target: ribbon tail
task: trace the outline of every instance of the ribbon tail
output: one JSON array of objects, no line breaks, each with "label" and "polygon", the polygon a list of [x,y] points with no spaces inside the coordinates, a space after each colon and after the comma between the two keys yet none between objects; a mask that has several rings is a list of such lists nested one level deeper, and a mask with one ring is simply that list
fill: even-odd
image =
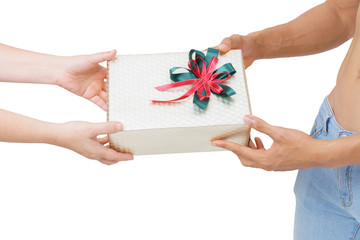
[{"label": "ribbon tail", "polygon": [[229,97],[236,94],[235,90],[228,86],[223,84],[217,83],[216,84],[218,85],[224,90],[219,93],[217,93],[213,91],[212,92],[222,97]]},{"label": "ribbon tail", "polygon": [[203,110],[205,110],[209,102],[209,98],[203,99],[205,100],[200,100],[197,94],[194,94],[193,103]]},{"label": "ribbon tail", "polygon": [[159,90],[160,91],[164,91],[169,89],[178,87],[192,84],[196,83],[197,79],[188,79],[190,80],[186,80],[172,83],[168,84],[155,87],[155,89]]},{"label": "ribbon tail", "polygon": [[188,97],[198,90],[202,85],[203,83],[203,81],[200,81],[197,83],[190,89],[184,94],[178,98],[170,100],[152,100],[153,103],[166,103],[182,100]]}]

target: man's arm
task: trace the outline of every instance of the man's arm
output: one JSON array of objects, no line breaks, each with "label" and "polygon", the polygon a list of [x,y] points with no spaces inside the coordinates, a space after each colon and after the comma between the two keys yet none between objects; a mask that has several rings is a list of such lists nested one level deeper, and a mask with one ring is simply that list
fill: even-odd
[{"label": "man's arm", "polygon": [[356,14],[360,0],[329,0],[304,13],[295,19],[287,23],[261,31],[252,33],[248,36],[254,37],[256,43],[259,47],[258,54],[258,58],[266,58],[287,57],[314,54],[322,52],[336,47],[343,43],[352,37],[354,33]]},{"label": "man's arm", "polygon": [[106,75],[106,69],[98,63],[113,59],[116,54],[115,50],[107,52],[84,55],[64,57],[33,52],[8,46],[0,43],[0,82],[40,83],[45,84],[54,84],[62,87],[75,94],[86,98],[105,110],[106,108],[106,84],[104,80]]},{"label": "man's arm", "polygon": [[353,36],[355,27],[356,12],[359,4],[359,0],[327,0],[327,1],[309,10],[290,22],[252,33],[246,36],[236,34],[224,39],[218,47],[223,54],[231,49],[242,49],[246,67],[250,66],[254,60],[259,59],[298,56],[319,53],[336,47],[343,43]]},{"label": "man's arm", "polygon": [[244,116],[244,122],[252,128],[269,136],[273,139],[272,145],[269,149],[265,149],[263,144],[260,138],[255,137],[255,144],[251,141],[248,147],[237,144],[229,141],[219,140],[212,141],[212,145],[225,148],[235,153],[238,157],[244,166],[258,168],[273,171],[284,171],[300,169],[305,169],[315,167],[334,168],[352,165],[360,164],[360,135],[356,134],[347,137],[330,140],[321,140],[315,139],[300,131],[271,125],[259,118],[250,115]]},{"label": "man's arm", "polygon": [[119,153],[114,150],[104,146],[109,141],[108,137],[101,138],[97,138],[98,135],[114,133],[122,130],[122,124],[115,122],[97,123],[79,122],[57,123],[51,123],[38,120],[0,109],[0,141],[30,143],[46,143],[70,149],[88,158],[97,160],[105,164],[113,164],[123,160],[129,160],[133,158],[132,154],[128,153]]}]

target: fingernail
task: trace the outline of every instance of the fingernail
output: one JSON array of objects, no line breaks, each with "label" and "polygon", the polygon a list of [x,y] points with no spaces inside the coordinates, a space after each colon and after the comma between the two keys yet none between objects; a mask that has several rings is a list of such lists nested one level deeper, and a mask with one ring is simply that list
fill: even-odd
[{"label": "fingernail", "polygon": [[218,142],[216,141],[212,141],[211,144],[212,146],[216,146],[217,147],[218,146]]},{"label": "fingernail", "polygon": [[113,53],[117,50],[114,49],[110,51],[109,52],[109,53]]},{"label": "fingernail", "polygon": [[122,124],[120,123],[116,123],[115,127],[117,131],[123,130],[122,129]]},{"label": "fingernail", "polygon": [[247,125],[251,125],[254,121],[254,119],[252,115],[245,115],[243,119],[244,121]]},{"label": "fingernail", "polygon": [[134,159],[133,155],[129,154],[128,156],[127,154],[127,158],[130,160],[133,160]]},{"label": "fingernail", "polygon": [[221,45],[220,43],[219,47],[218,45],[219,49],[224,50],[228,48],[228,46],[227,45],[222,43]]}]

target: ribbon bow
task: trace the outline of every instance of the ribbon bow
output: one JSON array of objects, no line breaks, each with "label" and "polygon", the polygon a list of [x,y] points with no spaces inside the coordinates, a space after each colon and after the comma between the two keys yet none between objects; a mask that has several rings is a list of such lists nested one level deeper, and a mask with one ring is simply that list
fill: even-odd
[{"label": "ribbon bow", "polygon": [[[237,93],[233,89],[220,83],[226,81],[236,72],[231,63],[226,63],[216,70],[215,70],[218,59],[219,50],[215,49],[209,48],[206,55],[200,51],[192,49],[189,53],[189,58],[188,65],[189,69],[180,67],[175,67],[170,69],[170,78],[175,82],[173,83],[155,87],[158,91],[164,91],[169,89],[187,85],[194,84],[193,87],[180,97],[175,99],[162,101],[160,100],[153,100],[154,103],[167,103],[181,100],[188,97],[194,93],[193,103],[195,104],[204,110],[208,104],[211,92],[223,97],[229,97]],[[184,69],[188,72],[182,73],[176,73],[174,72],[179,69]],[[195,59],[193,59],[193,55],[195,52]]]}]

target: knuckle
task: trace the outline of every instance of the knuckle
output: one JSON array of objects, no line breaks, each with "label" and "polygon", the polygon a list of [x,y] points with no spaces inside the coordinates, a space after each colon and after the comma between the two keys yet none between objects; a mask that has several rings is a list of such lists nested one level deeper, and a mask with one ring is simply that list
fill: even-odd
[{"label": "knuckle", "polygon": [[259,121],[251,121],[250,124],[250,126],[257,129],[261,128],[262,125],[261,124]]},{"label": "knuckle", "polygon": [[286,137],[286,129],[282,127],[277,127],[275,133],[276,131],[276,136],[278,140],[284,140]]},{"label": "knuckle", "polygon": [[240,160],[243,166],[247,167],[251,167],[252,166],[249,162],[243,161]]},{"label": "knuckle", "polygon": [[269,172],[274,171],[271,169],[266,167],[262,167],[262,169]]},{"label": "knuckle", "polygon": [[97,155],[93,153],[88,153],[84,155],[86,158],[95,160],[96,158],[97,160]]},{"label": "knuckle", "polygon": [[241,36],[238,34],[233,34],[229,37],[232,39],[237,39]]},{"label": "knuckle", "polygon": [[115,123],[111,122],[107,122],[109,123],[106,123],[105,127],[105,131],[107,132],[111,132],[114,131],[115,127]]},{"label": "knuckle", "polygon": [[238,157],[242,165],[246,167],[251,167],[252,166],[251,162],[246,160],[239,157]]},{"label": "knuckle", "polygon": [[225,37],[227,38],[224,38],[222,42],[225,43],[231,43],[231,38],[229,37]]},{"label": "knuckle", "polygon": [[113,154],[110,150],[106,151],[105,151],[103,155],[104,157],[107,161],[111,161],[115,163],[119,161],[120,159],[115,155],[117,154]]},{"label": "knuckle", "polygon": [[100,163],[110,166],[108,165],[112,165],[112,163],[107,161],[101,161],[99,160]]}]

